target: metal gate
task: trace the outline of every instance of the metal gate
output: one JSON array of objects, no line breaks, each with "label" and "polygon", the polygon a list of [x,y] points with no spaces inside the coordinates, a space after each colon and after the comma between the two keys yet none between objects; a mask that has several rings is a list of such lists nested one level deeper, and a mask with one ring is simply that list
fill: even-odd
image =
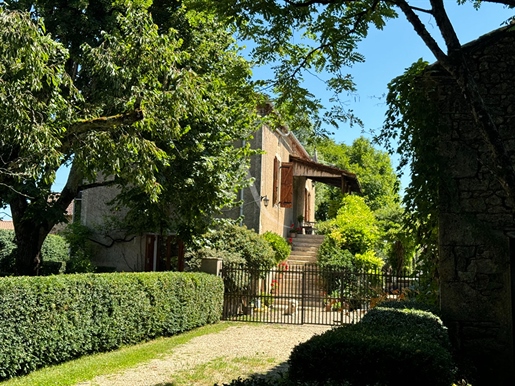
[{"label": "metal gate", "polygon": [[223,264],[222,275],[225,286],[223,320],[294,324],[320,324],[329,325],[350,324],[358,322],[365,313],[378,302],[384,300],[401,298],[414,287],[419,278],[414,275],[393,276],[382,272],[362,272],[353,270],[321,268],[316,265],[291,265],[283,264],[271,270],[250,269],[243,265]]}]

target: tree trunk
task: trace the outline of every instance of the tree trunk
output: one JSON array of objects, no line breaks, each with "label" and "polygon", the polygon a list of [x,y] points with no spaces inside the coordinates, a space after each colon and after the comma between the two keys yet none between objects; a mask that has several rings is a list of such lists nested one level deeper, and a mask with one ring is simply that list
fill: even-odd
[{"label": "tree trunk", "polygon": [[17,247],[15,267],[17,275],[25,275],[34,276],[39,275],[42,263],[41,254],[41,248],[44,241],[54,226],[65,220],[64,213],[76,196],[79,190],[83,175],[76,167],[72,165],[66,185],[63,190],[59,195],[57,201],[51,201],[48,196],[29,197],[20,193],[12,198],[9,203],[11,210],[15,232],[15,243]]},{"label": "tree trunk", "polygon": [[40,274],[42,261],[41,256],[41,248],[44,241],[49,232],[45,227],[29,223],[25,223],[23,227],[18,227],[15,232],[16,234],[16,238],[15,242],[17,246],[15,267],[17,275],[36,276]]}]

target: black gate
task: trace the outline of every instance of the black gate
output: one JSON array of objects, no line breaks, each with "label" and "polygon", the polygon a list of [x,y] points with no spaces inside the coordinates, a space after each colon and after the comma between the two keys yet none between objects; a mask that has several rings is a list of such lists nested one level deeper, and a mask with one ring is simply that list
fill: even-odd
[{"label": "black gate", "polygon": [[364,272],[342,269],[321,268],[316,265],[281,265],[277,268],[270,270],[249,269],[243,265],[224,264],[222,271],[225,286],[223,320],[230,320],[293,324],[318,324],[331,325],[356,323],[372,307],[380,301],[399,299],[416,286],[419,277],[413,275],[398,276],[387,274],[381,271],[373,272]]}]

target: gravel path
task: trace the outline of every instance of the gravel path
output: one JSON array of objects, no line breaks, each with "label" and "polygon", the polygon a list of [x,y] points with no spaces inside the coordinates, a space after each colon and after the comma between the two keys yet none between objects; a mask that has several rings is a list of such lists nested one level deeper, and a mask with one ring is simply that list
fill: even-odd
[{"label": "gravel path", "polygon": [[157,386],[172,385],[171,380],[174,374],[183,370],[187,370],[221,357],[229,359],[234,358],[250,357],[273,358],[274,362],[270,364],[270,369],[287,360],[291,350],[297,344],[307,340],[312,336],[328,330],[331,326],[303,325],[249,324],[243,324],[236,326],[232,326],[223,331],[194,338],[188,342],[173,349],[171,354],[160,359],[155,359],[119,374],[97,377],[93,381],[82,383],[77,386]]}]

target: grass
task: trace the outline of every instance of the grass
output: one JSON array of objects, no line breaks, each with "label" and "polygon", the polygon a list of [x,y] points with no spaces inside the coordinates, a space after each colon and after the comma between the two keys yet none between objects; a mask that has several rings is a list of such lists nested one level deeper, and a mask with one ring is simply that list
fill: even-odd
[{"label": "grass", "polygon": [[171,377],[170,382],[162,386],[212,386],[216,383],[221,384],[224,382],[228,382],[239,377],[245,378],[256,373],[266,373],[278,364],[274,358],[256,356],[254,357],[243,357],[231,358],[221,357],[199,365],[191,369],[182,371],[175,374]]},{"label": "grass", "polygon": [[115,351],[83,357],[72,361],[38,370],[26,376],[15,378],[2,382],[2,386],[62,386],[75,385],[80,382],[89,381],[98,376],[112,374],[129,368],[156,358],[163,357],[177,346],[186,343],[196,337],[208,334],[220,332],[235,324],[232,323],[219,323],[212,325],[208,325],[179,335],[167,338],[161,338],[133,346],[125,347]]}]

